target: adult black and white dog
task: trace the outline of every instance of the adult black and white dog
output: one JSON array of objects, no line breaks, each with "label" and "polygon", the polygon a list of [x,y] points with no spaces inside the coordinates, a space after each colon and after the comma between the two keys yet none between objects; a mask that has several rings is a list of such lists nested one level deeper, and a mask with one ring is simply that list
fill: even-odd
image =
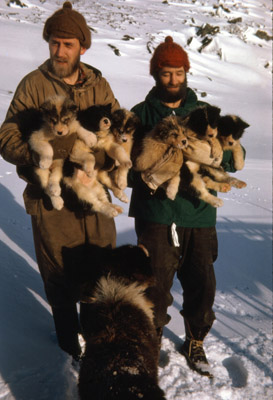
[{"label": "adult black and white dog", "polygon": [[81,299],[85,304],[81,316],[82,332],[86,343],[86,347],[80,367],[78,387],[80,400],[165,400],[164,394],[158,384],[158,375],[159,343],[153,320],[153,305],[146,295],[145,290],[154,284],[154,280],[147,250],[139,246],[125,245],[114,249],[89,247],[85,247],[83,252],[79,249],[79,253],[85,260],[85,266],[81,271]]}]

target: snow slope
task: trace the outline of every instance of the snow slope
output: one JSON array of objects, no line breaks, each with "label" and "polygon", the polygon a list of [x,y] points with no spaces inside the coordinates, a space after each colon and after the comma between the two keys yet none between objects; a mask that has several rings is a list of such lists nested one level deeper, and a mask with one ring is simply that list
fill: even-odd
[{"label": "snow slope", "polygon": [[[172,319],[164,331],[160,368],[160,385],[165,391],[168,400],[193,399],[252,400],[272,399],[272,282],[271,278],[272,260],[272,154],[272,130],[271,91],[272,47],[271,2],[267,0],[213,0],[133,0],[101,1],[73,0],[74,7],[84,14],[92,30],[92,46],[82,59],[100,69],[109,81],[122,106],[129,108],[143,100],[154,83],[149,74],[149,62],[152,50],[169,34],[187,50],[191,63],[191,69],[188,78],[189,86],[196,90],[198,96],[212,104],[220,106],[223,114],[232,113],[238,114],[250,124],[242,141],[247,151],[246,167],[235,175],[247,182],[247,188],[219,195],[224,199],[224,205],[218,212],[219,257],[215,265],[217,281],[217,293],[214,307],[217,319],[205,343],[205,347],[215,375],[213,382],[189,370],[184,359],[176,350],[183,341],[184,330],[179,311],[181,307],[181,289],[178,281],[174,281],[173,290],[174,302],[170,310]],[[30,221],[24,210],[22,198],[24,183],[17,177],[14,166],[0,158],[0,247],[1,251],[0,272],[0,400],[77,400],[76,379],[68,358],[49,337],[54,328],[35,260]],[[17,85],[21,78],[42,63],[48,56],[48,45],[42,39],[43,23],[49,15],[62,5],[62,1],[44,0],[0,0],[0,73],[0,120],[2,122]],[[119,244],[136,242],[132,219],[128,217],[126,211],[116,219]]]}]

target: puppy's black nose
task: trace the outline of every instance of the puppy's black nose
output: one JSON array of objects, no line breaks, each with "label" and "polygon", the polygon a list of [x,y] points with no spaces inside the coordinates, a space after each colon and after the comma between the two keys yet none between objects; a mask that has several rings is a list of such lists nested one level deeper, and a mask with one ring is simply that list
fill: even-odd
[{"label": "puppy's black nose", "polygon": [[62,135],[62,131],[57,131],[57,134],[61,136]]},{"label": "puppy's black nose", "polygon": [[235,143],[230,141],[229,144],[231,146]]},{"label": "puppy's black nose", "polygon": [[103,122],[106,124],[108,124],[109,120],[108,119],[104,119]]},{"label": "puppy's black nose", "polygon": [[187,140],[182,140],[182,144],[185,146],[187,144]]}]

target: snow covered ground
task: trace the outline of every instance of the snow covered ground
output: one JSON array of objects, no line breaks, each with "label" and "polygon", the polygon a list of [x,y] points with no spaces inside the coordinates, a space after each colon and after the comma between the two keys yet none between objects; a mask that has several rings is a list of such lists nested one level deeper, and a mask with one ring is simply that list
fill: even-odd
[{"label": "snow covered ground", "polygon": [[[84,14],[92,30],[93,44],[82,60],[100,69],[109,81],[122,106],[129,108],[143,100],[154,83],[149,74],[150,52],[169,34],[188,51],[191,67],[188,78],[189,86],[196,90],[198,95],[210,103],[221,107],[223,114],[236,113],[250,124],[242,141],[247,151],[246,167],[237,176],[247,182],[247,188],[220,195],[225,201],[218,213],[219,257],[215,265],[217,280],[217,294],[214,308],[217,318],[210,335],[206,338],[205,347],[216,378],[212,382],[188,369],[185,360],[176,350],[182,342],[185,330],[179,312],[181,305],[181,288],[176,280],[173,286],[174,303],[170,310],[172,319],[164,331],[160,368],[160,385],[165,391],[168,400],[196,399],[243,400],[263,400],[272,398],[272,282],[271,278],[272,262],[272,161],[272,97],[271,93],[272,47],[271,2],[267,0],[167,0],[107,0],[101,1],[73,0],[74,7]],[[30,221],[24,210],[22,198],[24,183],[16,176],[15,167],[0,158],[0,322],[0,400],[76,400],[76,380],[67,357],[49,337],[54,328],[35,260]],[[21,78],[42,63],[48,56],[48,45],[42,39],[43,24],[47,17],[62,5],[62,1],[44,0],[0,0],[0,74],[0,121],[2,122],[16,87]],[[136,242],[132,219],[128,218],[126,206],[125,213],[116,219],[119,244]]]}]

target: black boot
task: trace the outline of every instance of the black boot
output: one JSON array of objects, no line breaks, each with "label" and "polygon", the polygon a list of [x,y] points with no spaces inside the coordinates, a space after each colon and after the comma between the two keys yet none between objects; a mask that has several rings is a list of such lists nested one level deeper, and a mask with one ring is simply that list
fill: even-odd
[{"label": "black boot", "polygon": [[181,352],[185,357],[190,368],[202,375],[207,376],[210,378],[214,378],[210,371],[210,367],[205,354],[203,347],[203,340],[209,331],[212,326],[208,326],[203,328],[190,327],[189,323],[184,317],[186,335],[186,339],[184,343],[181,348]]}]

